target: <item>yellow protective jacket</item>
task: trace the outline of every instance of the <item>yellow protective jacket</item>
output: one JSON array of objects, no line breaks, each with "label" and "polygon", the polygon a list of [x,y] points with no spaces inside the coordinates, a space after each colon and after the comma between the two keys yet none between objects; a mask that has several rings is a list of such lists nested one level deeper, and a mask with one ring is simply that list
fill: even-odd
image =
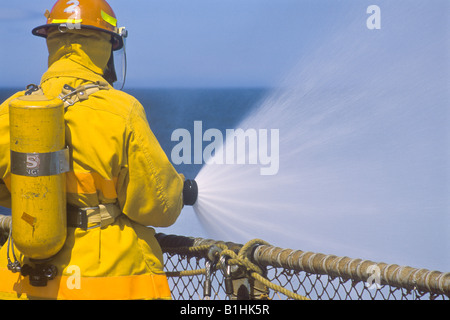
[{"label": "yellow protective jacket", "polygon": [[[100,299],[170,299],[170,290],[163,269],[163,258],[161,250],[154,236],[155,230],[147,226],[163,227],[173,224],[179,215],[183,205],[182,195],[183,177],[176,172],[150,129],[142,106],[133,96],[111,88],[91,94],[88,100],[78,102],[68,108],[65,114],[66,130],[66,142],[71,151],[71,171],[67,173],[67,200],[70,205],[83,208],[97,206],[101,204],[116,204],[122,213],[109,225],[86,230],[79,228],[68,228],[67,239],[63,248],[50,262],[58,268],[58,276],[45,287],[31,287],[27,278],[7,270],[6,245],[0,250],[0,298]],[[42,76],[41,87],[47,97],[57,97],[66,83],[72,87],[105,80],[101,77],[108,57],[104,56],[110,49],[109,38],[101,33],[85,30],[82,34],[74,33],[48,38],[49,56],[49,70]],[[10,175],[8,103],[25,92],[19,92],[0,105],[0,205],[10,207]],[[27,260],[16,250],[16,254],[23,264]]]}]

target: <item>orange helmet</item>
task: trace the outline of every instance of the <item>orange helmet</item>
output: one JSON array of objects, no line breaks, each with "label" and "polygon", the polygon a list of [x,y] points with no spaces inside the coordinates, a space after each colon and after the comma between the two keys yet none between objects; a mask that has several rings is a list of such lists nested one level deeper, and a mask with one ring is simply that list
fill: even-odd
[{"label": "orange helmet", "polygon": [[47,19],[47,24],[39,26],[33,29],[32,32],[35,36],[47,37],[48,28],[54,26],[61,28],[75,29],[86,28],[97,30],[111,34],[113,46],[113,50],[120,50],[123,46],[123,37],[127,37],[125,28],[118,28],[116,14],[105,0],[57,0],[50,13],[47,9],[45,15]]}]

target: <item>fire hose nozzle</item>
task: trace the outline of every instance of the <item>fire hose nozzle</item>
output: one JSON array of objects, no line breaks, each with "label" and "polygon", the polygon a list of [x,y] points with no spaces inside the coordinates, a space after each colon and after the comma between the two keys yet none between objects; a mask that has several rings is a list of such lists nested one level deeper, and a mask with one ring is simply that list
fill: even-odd
[{"label": "fire hose nozzle", "polygon": [[192,206],[196,203],[198,196],[198,186],[195,180],[191,180],[187,179],[184,183],[183,194],[183,199],[184,205]]}]

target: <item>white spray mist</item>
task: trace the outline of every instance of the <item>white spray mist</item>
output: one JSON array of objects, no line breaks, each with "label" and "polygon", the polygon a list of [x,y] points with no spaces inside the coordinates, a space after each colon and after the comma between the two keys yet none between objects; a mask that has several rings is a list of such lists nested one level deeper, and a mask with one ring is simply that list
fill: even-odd
[{"label": "white spray mist", "polygon": [[324,41],[319,48],[305,55],[280,89],[275,91],[261,106],[237,127],[245,129],[279,129],[279,171],[274,175],[261,175],[259,166],[206,164],[196,178],[199,188],[199,200],[194,208],[200,221],[212,238],[244,243],[253,238],[261,238],[278,246],[444,270],[450,267],[449,246],[448,155],[449,145],[448,122],[449,92],[449,72],[448,31],[443,30],[445,15],[439,11],[439,6],[402,6],[383,1],[380,5],[383,22],[381,29],[368,29],[361,18],[334,31],[335,36]]}]

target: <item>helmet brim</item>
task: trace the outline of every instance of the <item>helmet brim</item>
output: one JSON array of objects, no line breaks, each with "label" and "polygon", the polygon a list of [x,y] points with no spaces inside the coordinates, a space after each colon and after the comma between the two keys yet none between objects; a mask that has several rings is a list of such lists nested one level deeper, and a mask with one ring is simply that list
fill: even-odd
[{"label": "helmet brim", "polygon": [[[119,34],[103,29],[94,26],[86,25],[81,25],[81,28],[89,29],[110,34],[112,37],[111,42],[112,40],[112,47],[113,51],[120,50],[123,46],[123,38]],[[48,29],[52,27],[59,27],[67,25],[65,24],[57,23],[53,23],[51,24],[47,24],[36,27],[32,29],[32,34],[40,37],[47,38],[48,34]]]}]

